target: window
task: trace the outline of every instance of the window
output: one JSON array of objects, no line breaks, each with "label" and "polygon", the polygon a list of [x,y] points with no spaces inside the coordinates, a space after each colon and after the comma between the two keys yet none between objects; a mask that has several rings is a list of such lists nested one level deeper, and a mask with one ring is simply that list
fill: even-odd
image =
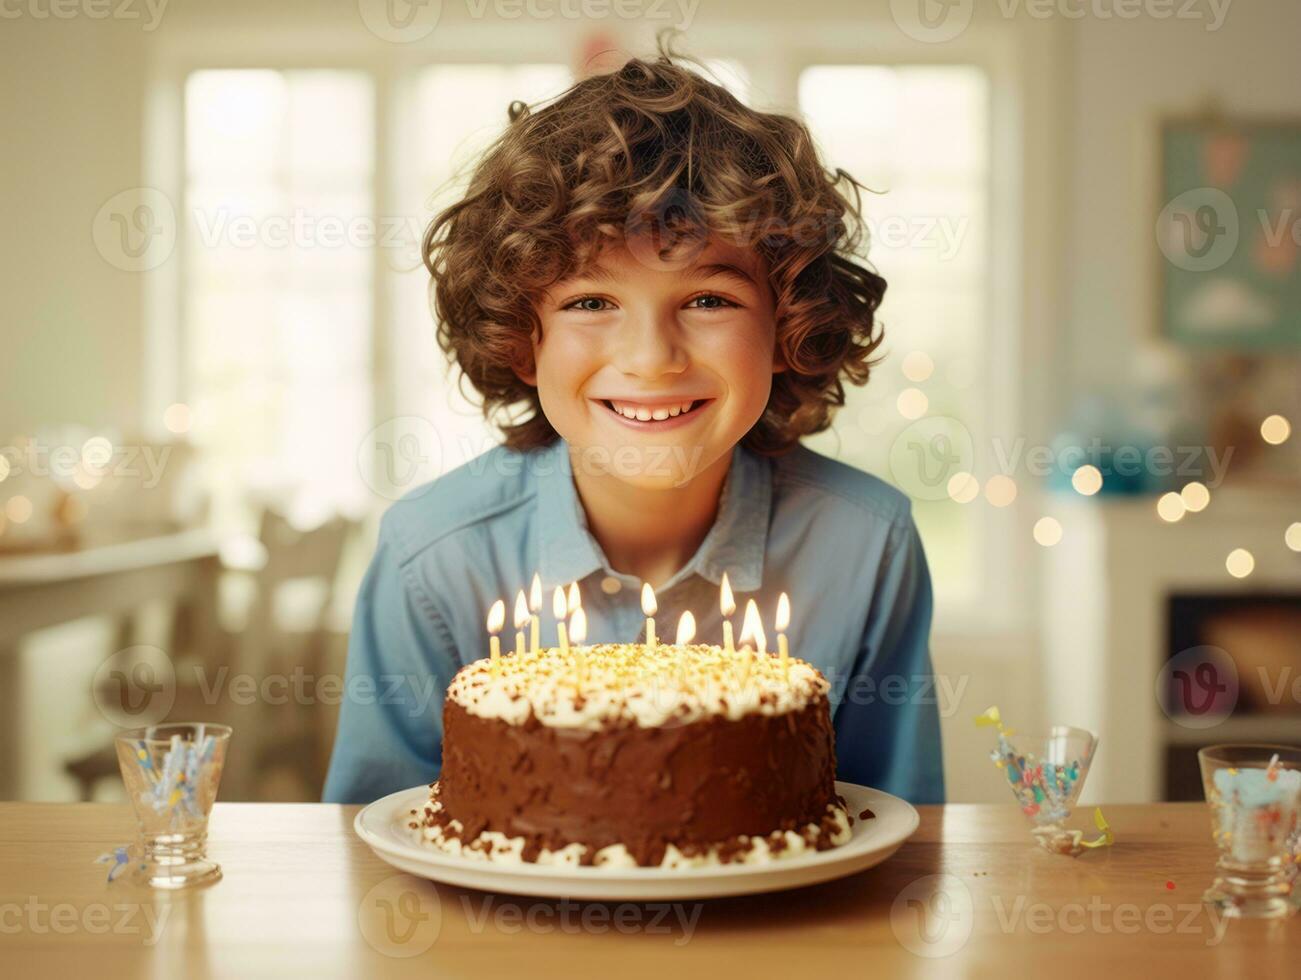
[{"label": "window", "polygon": [[339,71],[202,70],[189,75],[185,84],[184,367],[187,400],[194,414],[192,437],[202,454],[218,521],[238,523],[246,491],[273,497],[305,520],[336,508],[355,510],[368,502],[356,465],[356,448],[370,425],[371,405],[373,88],[366,73]]},{"label": "window", "polygon": [[[989,82],[981,69],[963,66],[813,66],[802,72],[799,83],[799,105],[830,165],[845,169],[875,193],[863,193],[862,206],[871,236],[865,255],[889,283],[878,315],[885,328],[885,359],[865,387],[846,387],[846,403],[829,431],[807,441],[815,449],[882,476],[913,496],[915,517],[926,545],[937,596],[944,602],[970,602],[978,598],[982,577],[980,504],[958,504],[970,484],[955,487],[953,500],[946,482],[930,488],[921,481],[910,452],[957,453],[960,431],[914,426],[921,418],[953,418],[974,438],[986,430],[980,366],[988,343],[988,277],[986,265],[989,199]],[[944,473],[937,458],[931,473]],[[905,466],[894,453],[905,453]]]},{"label": "window", "polygon": [[411,135],[402,138],[400,191],[403,212],[408,215],[410,250],[394,271],[394,346],[402,355],[394,358],[396,402],[393,414],[430,420],[440,442],[434,475],[457,467],[500,442],[500,435],[486,423],[477,404],[466,397],[457,383],[460,376],[435,345],[428,274],[421,263],[417,246],[429,221],[464,191],[474,159],[506,128],[508,105],[516,99],[531,103],[560,95],[572,82],[571,70],[560,64],[474,64],[428,67],[419,73],[400,118]]}]

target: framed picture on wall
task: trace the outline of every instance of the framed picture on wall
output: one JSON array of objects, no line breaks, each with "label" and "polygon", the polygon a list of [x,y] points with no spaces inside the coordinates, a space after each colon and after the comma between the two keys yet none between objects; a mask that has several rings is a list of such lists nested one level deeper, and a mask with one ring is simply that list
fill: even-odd
[{"label": "framed picture on wall", "polygon": [[1160,131],[1160,211],[1155,228],[1160,253],[1159,324],[1163,335],[1188,346],[1242,351],[1301,350],[1301,121],[1257,121],[1208,117],[1165,121]]}]

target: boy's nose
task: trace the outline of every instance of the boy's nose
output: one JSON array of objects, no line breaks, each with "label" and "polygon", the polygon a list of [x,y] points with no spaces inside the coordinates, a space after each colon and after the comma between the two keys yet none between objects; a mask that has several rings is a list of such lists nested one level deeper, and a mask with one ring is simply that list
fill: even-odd
[{"label": "boy's nose", "polygon": [[625,374],[649,378],[654,378],[664,374],[675,374],[685,370],[688,360],[677,325],[672,317],[647,311],[627,318],[618,333],[617,348],[612,358],[614,365]]}]

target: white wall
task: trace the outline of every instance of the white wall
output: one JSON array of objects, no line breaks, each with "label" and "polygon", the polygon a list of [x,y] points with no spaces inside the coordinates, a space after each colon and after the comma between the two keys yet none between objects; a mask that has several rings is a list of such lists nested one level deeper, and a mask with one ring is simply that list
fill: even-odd
[{"label": "white wall", "polygon": [[1235,0],[1218,31],[1207,31],[1205,21],[1085,19],[1075,29],[1070,113],[1072,170],[1069,225],[1061,231],[1069,268],[1068,360],[1074,391],[1088,391],[1129,376],[1135,343],[1150,339],[1154,331],[1155,218],[1164,202],[1158,203],[1158,124],[1163,116],[1198,112],[1212,97],[1225,114],[1301,118],[1301,72],[1298,68],[1298,45],[1301,38],[1301,5],[1290,0]]},{"label": "white wall", "polygon": [[0,132],[3,136],[0,194],[0,445],[36,424],[69,421],[104,427],[136,422],[143,359],[140,281],[105,263],[95,251],[90,234],[92,220],[102,203],[115,193],[141,183],[141,127],[144,78],[139,32],[118,23],[87,20],[39,21],[25,18],[0,21]]}]

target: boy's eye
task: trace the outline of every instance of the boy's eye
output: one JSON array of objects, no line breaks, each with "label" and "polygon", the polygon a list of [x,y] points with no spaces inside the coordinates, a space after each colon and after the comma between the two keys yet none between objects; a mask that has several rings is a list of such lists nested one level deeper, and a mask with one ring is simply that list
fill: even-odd
[{"label": "boy's eye", "polygon": [[735,307],[737,304],[731,302],[718,295],[712,294],[703,294],[690,299],[687,304],[687,308],[706,309],[718,309],[730,307]]},{"label": "boy's eye", "polygon": [[607,300],[600,297],[591,296],[587,297],[582,297],[566,305],[564,309],[580,310],[586,312],[602,312],[611,307]]}]

